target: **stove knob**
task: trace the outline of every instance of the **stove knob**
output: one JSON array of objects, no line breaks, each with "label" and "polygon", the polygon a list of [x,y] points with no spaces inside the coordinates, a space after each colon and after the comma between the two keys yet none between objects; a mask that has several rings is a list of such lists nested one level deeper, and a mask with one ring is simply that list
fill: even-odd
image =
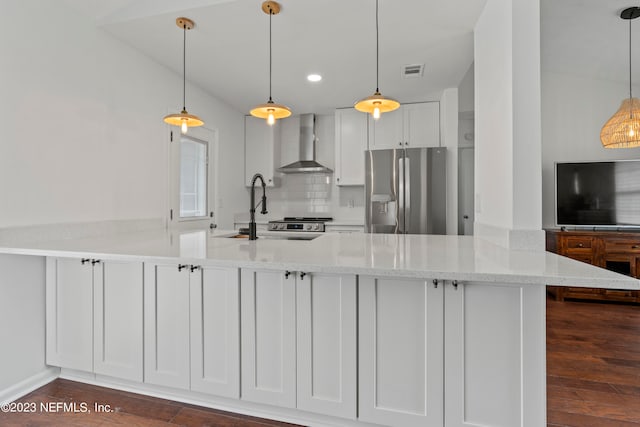
[{"label": "stove knob", "polygon": [[313,229],[315,231],[319,230],[319,224],[314,224]]},{"label": "stove knob", "polygon": [[285,224],[279,224],[278,227],[280,230],[284,230],[285,228]]},{"label": "stove knob", "polygon": [[312,226],[309,224],[307,225],[306,226],[306,230],[311,230]]}]

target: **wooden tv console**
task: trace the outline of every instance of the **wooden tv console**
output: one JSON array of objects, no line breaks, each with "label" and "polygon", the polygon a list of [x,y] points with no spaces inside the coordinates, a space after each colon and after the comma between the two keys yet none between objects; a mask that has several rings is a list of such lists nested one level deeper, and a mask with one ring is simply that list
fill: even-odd
[{"label": "wooden tv console", "polygon": [[[640,232],[570,230],[565,231],[559,230],[546,230],[547,250],[580,261],[601,267],[640,279]],[[583,288],[575,287],[559,287],[549,286],[548,290],[556,299],[561,301],[567,298],[626,302],[631,303],[640,303],[640,291]]]}]

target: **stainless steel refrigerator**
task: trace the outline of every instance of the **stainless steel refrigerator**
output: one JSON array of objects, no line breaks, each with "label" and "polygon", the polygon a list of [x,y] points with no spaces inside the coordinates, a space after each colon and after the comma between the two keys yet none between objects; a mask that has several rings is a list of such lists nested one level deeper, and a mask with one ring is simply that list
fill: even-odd
[{"label": "stainless steel refrigerator", "polygon": [[446,148],[401,148],[384,150],[370,150],[365,152],[366,177],[365,184],[366,201],[365,206],[365,217],[366,231],[372,233],[423,234],[446,234]]}]

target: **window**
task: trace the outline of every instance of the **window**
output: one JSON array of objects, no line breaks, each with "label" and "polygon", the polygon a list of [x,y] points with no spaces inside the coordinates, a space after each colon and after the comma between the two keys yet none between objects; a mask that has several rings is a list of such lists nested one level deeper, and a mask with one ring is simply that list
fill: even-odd
[{"label": "window", "polygon": [[180,208],[180,218],[186,218],[207,217],[207,170],[208,162],[207,143],[203,141],[183,135],[182,134],[180,142],[180,192],[179,196]]}]

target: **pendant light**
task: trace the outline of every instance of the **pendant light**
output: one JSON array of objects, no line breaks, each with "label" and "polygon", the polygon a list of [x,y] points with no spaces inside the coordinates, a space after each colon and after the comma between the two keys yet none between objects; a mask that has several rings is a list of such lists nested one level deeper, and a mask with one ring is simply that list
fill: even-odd
[{"label": "pendant light", "polygon": [[185,104],[186,106],[186,31],[194,28],[195,24],[191,19],[183,17],[176,18],[176,25],[183,30],[183,108],[181,112],[176,114],[171,114],[164,117],[164,122],[168,123],[168,124],[181,127],[181,132],[186,135],[188,127],[194,127],[201,126],[205,123],[200,118],[187,112]]},{"label": "pendant light", "polygon": [[266,119],[268,125],[273,125],[276,119],[280,119],[288,117],[292,114],[289,108],[281,104],[274,103],[271,96],[272,84],[272,43],[271,18],[280,12],[280,5],[274,1],[266,1],[262,3],[262,8],[263,12],[269,15],[269,99],[266,104],[261,104],[253,108],[250,112],[251,115],[255,117]]},{"label": "pendant light", "polygon": [[629,98],[624,100],[616,113],[606,122],[601,131],[600,137],[602,144],[605,148],[623,148],[640,147],[640,99],[632,97],[631,60],[631,20],[640,17],[640,7],[631,7],[621,11],[620,18],[629,21]]},{"label": "pendant light", "polygon": [[378,0],[376,0],[376,91],[372,96],[362,99],[355,104],[355,109],[359,111],[372,114],[373,118],[376,120],[380,118],[381,113],[393,111],[400,107],[400,103],[393,99],[382,96],[379,89],[379,37]]}]

